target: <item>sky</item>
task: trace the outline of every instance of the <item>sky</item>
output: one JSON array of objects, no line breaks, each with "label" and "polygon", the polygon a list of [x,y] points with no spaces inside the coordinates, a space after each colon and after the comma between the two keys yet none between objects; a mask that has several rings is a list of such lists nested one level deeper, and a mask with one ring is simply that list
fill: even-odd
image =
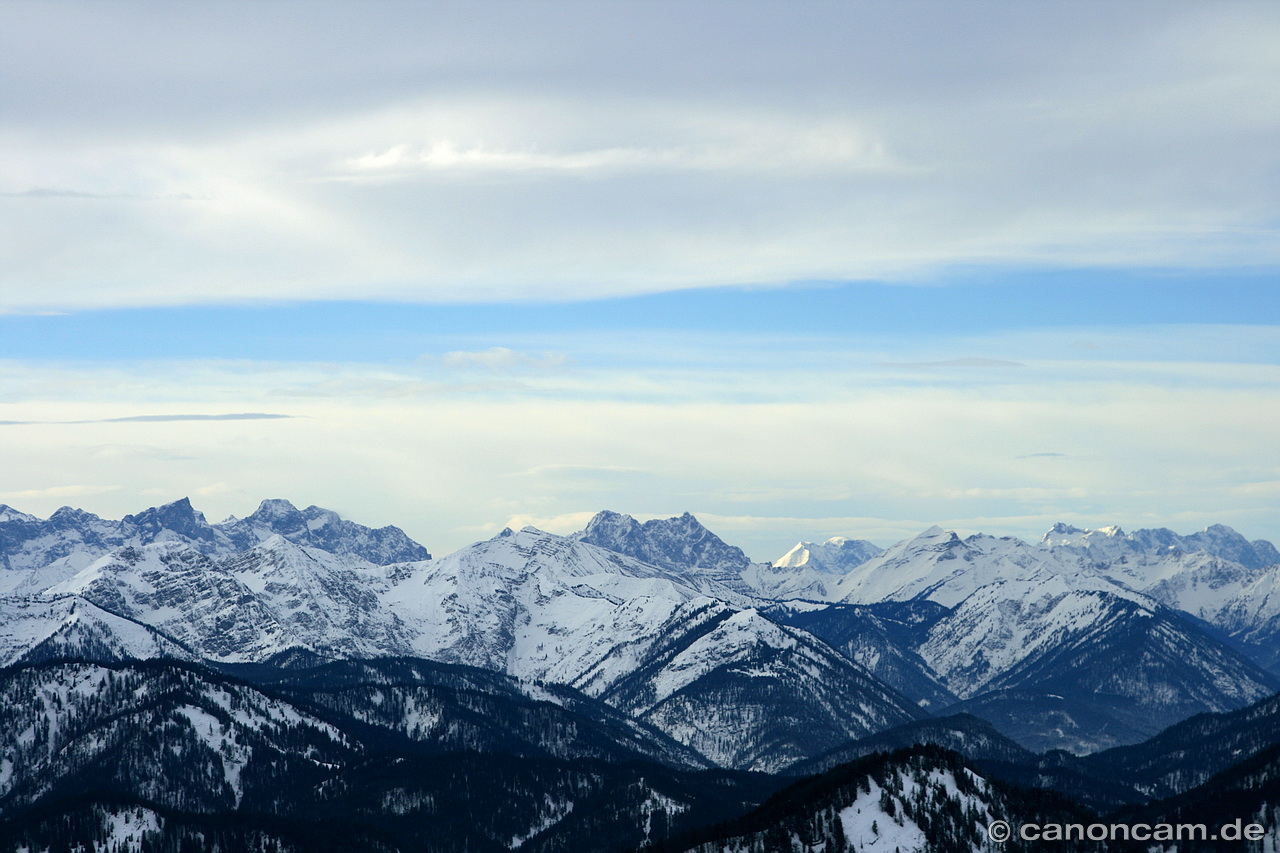
[{"label": "sky", "polygon": [[0,0],[0,502],[43,517],[67,504],[113,518],[186,496],[213,521],[247,514],[269,496],[328,507],[366,525],[397,524],[439,556],[512,525],[570,533],[603,508],[652,519],[689,511],[754,559],[775,559],[798,541],[842,535],[888,545],[932,525],[1036,539],[1055,522],[1196,530],[1217,522],[1280,543],[1280,6],[1265,3],[785,2],[83,2]]}]

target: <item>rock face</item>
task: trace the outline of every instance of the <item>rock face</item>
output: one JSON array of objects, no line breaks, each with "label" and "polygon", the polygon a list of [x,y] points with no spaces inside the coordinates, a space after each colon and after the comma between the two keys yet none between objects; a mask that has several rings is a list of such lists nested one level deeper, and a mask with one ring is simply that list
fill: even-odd
[{"label": "rock face", "polygon": [[277,534],[294,543],[345,556],[353,556],[377,565],[430,560],[431,556],[424,547],[413,541],[398,528],[393,526],[372,529],[341,518],[337,513],[312,505],[301,511],[285,499],[263,500],[256,512],[244,519],[227,521],[217,526],[234,544],[237,550],[244,550]]},{"label": "rock face", "polygon": [[690,513],[666,519],[656,519],[640,523],[630,516],[603,510],[592,518],[585,529],[575,536],[582,541],[673,570],[690,570],[697,569],[742,572],[751,562],[740,549],[727,544],[706,528]]}]

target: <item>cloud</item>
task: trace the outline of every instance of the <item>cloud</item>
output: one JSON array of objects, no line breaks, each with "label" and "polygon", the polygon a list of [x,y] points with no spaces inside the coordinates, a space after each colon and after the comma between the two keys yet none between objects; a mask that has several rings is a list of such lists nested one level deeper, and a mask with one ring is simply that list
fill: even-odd
[{"label": "cloud", "polygon": [[615,476],[625,476],[648,473],[644,469],[633,467],[614,465],[551,464],[544,464],[519,472],[515,476],[531,476],[535,477],[565,475],[578,475],[610,477]]},{"label": "cloud", "polygon": [[336,177],[354,180],[404,178],[420,173],[449,171],[533,173],[655,172],[782,171],[880,170],[902,168],[888,153],[883,142],[868,138],[865,132],[850,122],[829,121],[798,125],[794,116],[738,116],[702,114],[697,121],[685,118],[678,144],[620,145],[551,151],[534,148],[502,148],[443,139],[416,146],[404,142],[348,159],[343,165],[348,170]]},{"label": "cloud", "polygon": [[561,368],[568,364],[568,358],[562,353],[548,352],[537,355],[521,352],[509,348],[496,346],[482,351],[454,351],[446,353],[441,360],[444,366],[456,369],[481,369],[493,372],[509,372],[521,370],[545,370]]},{"label": "cloud", "polygon": [[564,535],[584,529],[586,525],[598,510],[565,513],[548,516],[532,514],[519,514],[510,516],[503,526],[515,530],[519,530],[527,526],[531,526],[544,531]]},{"label": "cloud", "polygon": [[0,290],[0,310],[352,298],[427,302],[577,299],[711,286],[826,280],[936,280],[955,268],[1124,267],[1272,268],[1279,263],[1280,68],[1268,46],[1280,35],[1280,14],[1265,4],[1114,6],[1035,4],[1013,16],[1002,5],[929,4],[926,25],[914,4],[749,4],[729,14],[715,2],[673,17],[663,4],[605,3],[473,16],[432,4],[393,4],[389,13],[365,18],[335,3],[303,24],[283,6],[249,11],[196,2],[161,17],[144,4],[95,4],[71,22],[37,3],[0,11],[0,50],[6,78],[29,82],[9,94],[0,146],[0,186],[11,200],[147,199],[147,204],[0,204],[0,249],[9,286]]},{"label": "cloud", "polygon": [[935,361],[907,362],[883,362],[881,366],[890,367],[932,369],[951,368],[955,367],[964,368],[1013,368],[1026,367],[1024,363],[1009,360],[986,358],[956,358],[947,360]]},{"label": "cloud", "polygon": [[1035,453],[1020,455],[1014,458],[1020,459],[1043,458],[1067,458],[1066,454],[1055,452],[1039,452]]},{"label": "cloud", "polygon": [[244,413],[212,414],[170,414],[142,415],[84,420],[49,420],[45,421],[33,420],[29,421],[7,420],[0,421],[0,425],[35,425],[39,424],[68,425],[122,423],[153,423],[211,421],[232,421],[284,419],[296,417],[295,415],[248,412]]},{"label": "cloud", "polygon": [[39,187],[20,191],[0,191],[0,197],[11,198],[54,199],[124,200],[133,200],[142,201],[163,199],[178,200],[195,200],[194,196],[184,193],[160,195],[144,195],[135,193],[107,192],[96,192],[66,189],[43,188]]},{"label": "cloud", "polygon": [[[977,339],[934,334],[871,342],[808,337],[800,349],[756,335],[639,334],[621,344],[615,334],[577,337],[553,329],[511,340],[514,353],[536,354],[561,345],[586,367],[523,374],[520,393],[389,393],[448,374],[439,357],[410,364],[194,362],[0,363],[0,417],[27,423],[80,423],[68,429],[5,429],[5,487],[37,494],[51,484],[112,483],[120,488],[84,498],[87,510],[117,516],[221,482],[230,488],[207,496],[210,515],[246,514],[264,497],[289,497],[324,506],[355,508],[373,524],[398,524],[440,554],[513,521],[570,533],[600,508],[666,517],[687,509],[702,516],[764,520],[721,534],[756,558],[775,558],[799,540],[853,534],[884,545],[937,523],[1036,538],[1057,519],[1085,525],[1199,526],[1222,520],[1255,537],[1278,538],[1274,424],[1280,420],[1277,330],[1232,326],[1102,330],[1087,361],[1069,352],[1079,330],[1032,330]],[[1013,360],[1035,353],[1025,370],[978,371],[977,379],[889,372],[877,362],[958,352],[980,352]],[[281,399],[271,391],[328,383],[330,396],[290,397],[287,418],[237,421],[201,419],[165,424],[120,418],[123,413],[272,413]],[[485,354],[482,343],[450,332],[434,349]],[[31,496],[27,511],[50,511],[69,499]],[[511,382],[510,377],[483,375],[475,385]],[[880,519],[860,527],[823,519]],[[1065,459],[1071,464],[1027,464],[1029,459]],[[429,346],[415,335],[407,354]]]},{"label": "cloud", "polygon": [[0,492],[0,499],[9,500],[38,499],[52,498],[59,499],[97,496],[119,491],[122,487],[118,485],[65,485],[42,488]]},{"label": "cloud", "polygon": [[452,383],[405,378],[387,378],[374,375],[353,375],[345,377],[302,383],[287,387],[274,388],[268,393],[272,396],[310,398],[424,398],[463,394],[485,394],[518,392],[527,389],[522,383],[509,380],[497,380],[484,382]]}]

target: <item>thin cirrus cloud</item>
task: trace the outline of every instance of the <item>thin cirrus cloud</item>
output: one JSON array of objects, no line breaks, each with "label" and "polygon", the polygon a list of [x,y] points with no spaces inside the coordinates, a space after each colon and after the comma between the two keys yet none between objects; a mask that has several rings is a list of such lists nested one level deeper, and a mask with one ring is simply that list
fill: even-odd
[{"label": "thin cirrus cloud", "polygon": [[0,425],[68,425],[130,423],[206,422],[213,421],[244,421],[286,419],[297,416],[287,414],[247,412],[243,413],[208,414],[159,414],[77,420],[0,420]]},{"label": "thin cirrus cloud", "polygon": [[933,5],[926,24],[912,4],[697,4],[675,20],[665,4],[593,4],[462,15],[450,5],[388,3],[370,17],[335,4],[303,25],[281,5],[240,16],[219,4],[185,4],[158,16],[149,4],[84,6],[72,18],[29,4],[0,16],[0,73],[19,84],[5,104],[11,129],[0,135],[0,244],[8,286],[0,287],[0,311],[257,300],[370,298],[406,301],[574,300],[719,285],[944,277],[955,266],[1253,267],[1278,264],[1280,75],[1273,51],[1280,15],[1261,4],[1100,6],[1064,4]]},{"label": "thin cirrus cloud", "polygon": [[484,350],[474,351],[450,351],[441,356],[441,363],[448,368],[468,370],[480,369],[498,373],[526,370],[547,370],[565,367],[569,362],[565,353],[547,352],[535,355],[505,347],[496,346]]},{"label": "thin cirrus cloud", "polygon": [[[441,171],[586,173],[601,172],[760,171],[813,170],[818,172],[904,168],[890,157],[884,142],[871,137],[849,122],[815,121],[798,116],[723,116],[716,120],[706,116],[680,121],[678,109],[667,108],[667,114],[655,117],[660,126],[682,125],[679,132],[645,145],[623,144],[625,138],[653,134],[651,127],[616,128],[616,144],[594,146],[567,138],[550,150],[531,146],[515,134],[510,148],[444,138],[419,144],[399,143],[346,160],[348,172],[335,174],[336,179],[406,178],[416,174]],[[402,120],[404,133],[411,133],[414,121]],[[422,106],[421,112],[431,114],[431,106]],[[528,107],[511,105],[517,112]],[[461,121],[463,132],[469,122]]]},{"label": "thin cirrus cloud", "polygon": [[968,357],[934,361],[902,362],[882,362],[881,366],[888,367],[929,369],[962,368],[1013,368],[1026,367],[1024,363],[1010,360],[989,358]]}]

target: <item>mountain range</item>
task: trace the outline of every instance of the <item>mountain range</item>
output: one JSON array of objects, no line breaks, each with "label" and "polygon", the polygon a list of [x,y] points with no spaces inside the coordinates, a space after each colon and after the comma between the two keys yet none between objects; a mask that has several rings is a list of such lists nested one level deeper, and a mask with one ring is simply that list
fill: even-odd
[{"label": "mountain range", "polygon": [[[1218,524],[1197,534],[1056,525],[1038,542],[931,528],[885,549],[851,537],[800,543],[773,563],[753,562],[690,515],[644,521],[605,510],[572,536],[512,529],[438,559],[396,527],[366,528],[323,509],[268,499],[249,517],[211,524],[185,499],[112,521],[67,507],[44,520],[0,505],[0,692],[9,691],[0,725],[0,818],[15,846],[71,825],[117,839],[225,837],[226,849],[321,849],[313,827],[344,814],[329,836],[363,849],[406,849],[440,833],[440,849],[584,849],[582,838],[608,839],[609,849],[648,843],[738,817],[795,777],[827,774],[821,806],[804,819],[834,850],[871,830],[847,811],[876,788],[876,828],[898,816],[895,845],[968,843],[963,821],[931,824],[904,780],[926,773],[960,813],[1007,814],[1029,787],[1055,789],[1069,806],[1036,801],[1035,809],[1130,809],[1181,795],[1280,742],[1273,695],[1280,687],[1280,597],[1272,598],[1280,553]],[[517,789],[508,806],[467,827],[459,814]],[[737,848],[756,849],[781,831],[754,817]],[[924,742],[942,751],[905,753],[889,764],[874,755]],[[860,793],[831,794],[855,765]],[[258,816],[222,835],[218,815]]]}]

